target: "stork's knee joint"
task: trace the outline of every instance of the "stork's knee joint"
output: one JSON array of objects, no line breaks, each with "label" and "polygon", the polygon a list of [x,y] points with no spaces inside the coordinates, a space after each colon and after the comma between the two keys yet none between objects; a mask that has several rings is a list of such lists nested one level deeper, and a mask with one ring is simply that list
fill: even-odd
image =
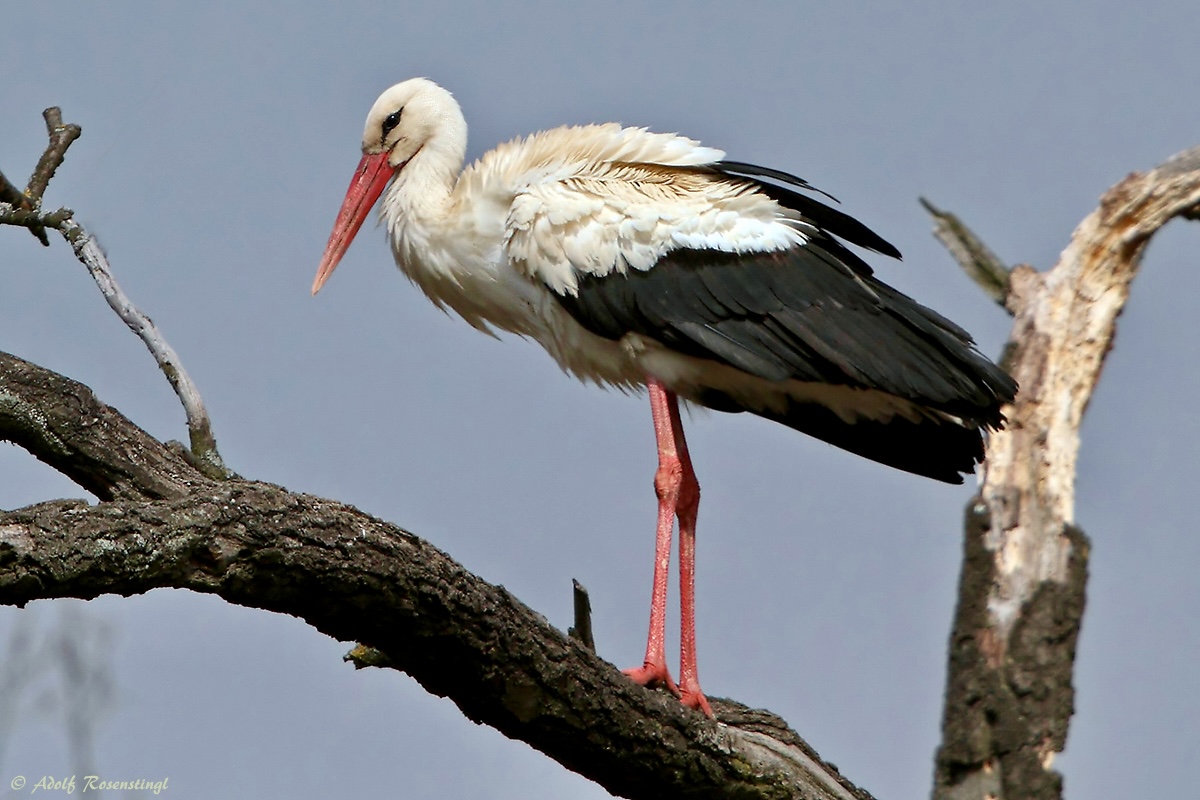
[{"label": "stork's knee joint", "polygon": [[677,496],[683,481],[683,471],[682,466],[678,458],[662,460],[655,474],[654,483],[657,496],[661,500],[671,496]]}]

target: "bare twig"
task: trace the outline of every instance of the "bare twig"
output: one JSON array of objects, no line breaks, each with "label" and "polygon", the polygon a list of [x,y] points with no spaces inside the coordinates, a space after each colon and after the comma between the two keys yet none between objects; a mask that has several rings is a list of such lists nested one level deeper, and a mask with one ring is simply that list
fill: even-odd
[{"label": "bare twig", "polygon": [[[66,151],[73,141],[81,135],[81,128],[76,125],[63,125],[61,111],[58,107],[44,109],[43,115],[47,126],[49,143],[38,162],[23,193],[0,174],[0,202],[25,210],[39,211],[43,195],[50,180],[65,158]],[[44,223],[40,219],[34,218],[22,224],[45,246],[50,246]]]},{"label": "bare twig", "polygon": [[182,403],[187,417],[191,453],[195,460],[195,466],[210,477],[221,478],[232,476],[220,457],[203,400],[177,354],[161,334],[151,319],[135,307],[117,283],[110,269],[105,255],[92,236],[74,221],[69,219],[62,222],[59,229],[72,245],[77,257],[86,265],[109,305],[127,325],[145,343]]},{"label": "bare twig", "polygon": [[1115,335],[1116,324],[1150,238],[1171,219],[1195,214],[1200,205],[1200,147],[1180,154],[1149,173],[1134,173],[1106,192],[1096,210],[1080,223],[1054,269],[1041,274],[1024,265],[1013,270],[1006,305],[1015,318],[1011,341],[1010,369],[1021,387],[1013,405],[1006,409],[1007,427],[989,436],[985,473],[979,495],[968,509],[965,558],[951,648],[942,744],[937,757],[935,800],[1014,799],[1055,800],[1061,796],[1061,778],[1050,765],[1063,748],[1073,707],[1072,668],[1084,604],[1089,542],[1074,522],[1074,487],[1082,421]]},{"label": "bare twig", "polygon": [[935,220],[934,235],[944,245],[966,273],[990,297],[1004,307],[1009,289],[1009,269],[956,215],[940,210],[925,198],[919,198],[919,202]]},{"label": "bare twig", "polygon": [[81,134],[80,126],[63,123],[60,108],[52,107],[43,111],[50,142],[33,172],[25,192],[12,196],[16,190],[6,180],[0,183],[0,195],[9,198],[0,204],[0,224],[25,226],[46,243],[45,228],[57,229],[71,245],[77,258],[86,266],[110,306],[148,348],[179,398],[185,410],[189,434],[190,452],[196,467],[210,477],[223,478],[233,476],[221,459],[203,400],[177,354],[158,330],[151,319],[134,306],[117,283],[105,255],[91,234],[72,218],[74,212],[65,208],[46,213],[41,213],[40,202],[49,181],[62,163],[68,148]]},{"label": "bare twig", "polygon": [[49,107],[43,113],[50,142],[38,162],[29,180],[25,194],[36,206],[40,206],[42,198],[48,184],[63,161],[68,148],[81,134],[80,126],[73,124],[63,124],[60,107]]}]

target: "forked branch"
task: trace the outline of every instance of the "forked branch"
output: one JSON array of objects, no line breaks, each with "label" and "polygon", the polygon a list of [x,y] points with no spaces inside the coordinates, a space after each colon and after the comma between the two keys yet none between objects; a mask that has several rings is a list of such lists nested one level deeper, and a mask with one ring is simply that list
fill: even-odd
[{"label": "forked branch", "polygon": [[[1005,363],[1021,387],[1014,404],[1005,411],[1009,424],[988,439],[985,476],[978,496],[968,509],[964,566],[950,656],[942,745],[937,755],[936,800],[1016,800],[1057,800],[1061,795],[1061,776],[1051,768],[1055,755],[1063,749],[1073,705],[1072,669],[1085,597],[1089,543],[1074,523],[1074,491],[1081,423],[1116,333],[1116,324],[1150,238],[1174,217],[1194,218],[1200,209],[1200,147],[1174,157],[1149,173],[1133,173],[1105,193],[1098,208],[1079,225],[1054,268],[1042,274],[1025,265],[1012,270],[1003,302],[1015,318]],[[927,205],[942,224],[948,216]]]},{"label": "forked branch", "polygon": [[73,219],[73,211],[65,208],[46,213],[42,213],[42,198],[50,180],[63,161],[68,148],[81,134],[80,126],[63,123],[60,108],[52,107],[44,111],[49,141],[23,193],[0,174],[0,223],[26,227],[45,245],[49,244],[45,232],[47,228],[57,230],[71,245],[76,256],[88,269],[109,305],[148,348],[184,406],[189,434],[190,454],[198,468],[215,479],[232,476],[221,459],[203,400],[177,354],[151,320],[132,303],[117,283],[106,256],[92,235]]}]

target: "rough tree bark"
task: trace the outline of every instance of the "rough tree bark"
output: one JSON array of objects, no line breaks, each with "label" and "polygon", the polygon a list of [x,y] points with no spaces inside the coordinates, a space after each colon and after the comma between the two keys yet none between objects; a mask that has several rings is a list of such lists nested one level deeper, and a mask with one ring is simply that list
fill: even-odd
[{"label": "rough tree bark", "polygon": [[526,742],[615,793],[630,798],[686,797],[868,799],[774,715],[712,698],[719,723],[682,707],[673,697],[639,687],[581,643],[561,633],[503,589],[483,581],[416,536],[346,505],[254,481],[208,479],[177,453],[98,400],[86,386],[0,352],[0,439],[11,440],[107,501],[58,500],[0,514],[0,603],[18,606],[35,599],[141,593],[163,586],[217,594],[231,603],[294,615],[339,640],[363,642],[376,650],[369,663],[404,670],[434,694],[451,698],[469,718]]},{"label": "rough tree bark", "polygon": [[[472,575],[434,547],[401,529],[342,504],[238,478],[191,453],[155,440],[80,384],[9,355],[0,353],[0,440],[13,441],[102,499],[99,505],[63,499],[0,513],[0,603],[21,605],[33,599],[138,593],[169,586],[217,594],[230,602],[299,616],[329,635],[374,647],[355,651],[358,663],[403,669],[433,693],[452,698],[468,717],[535,746],[569,768],[626,797],[867,798],[774,715],[713,698],[716,722],[683,708],[674,699],[635,686],[583,644],[562,634],[502,589]],[[1113,326],[1148,238],[1172,216],[1195,214],[1200,196],[1199,149],[1117,185],[1079,229],[1059,266],[1044,275],[1018,267],[1004,296],[1016,319],[1009,363],[1023,387],[1006,432],[991,437],[984,487],[968,514],[967,551],[951,654],[943,745],[938,756],[935,797],[1055,797],[1060,784],[1048,761],[1062,746],[1072,702],[1070,674],[1083,599],[1087,541],[1072,525],[1072,492],[1079,423],[1113,335]],[[85,264],[67,209],[42,213],[40,195],[67,147],[51,124],[51,146],[24,194],[0,177],[0,223],[24,225],[44,242],[47,227],[64,232]],[[988,257],[984,248],[965,248],[963,259]]]},{"label": "rough tree bark", "polygon": [[[967,510],[964,563],[950,651],[942,745],[936,759],[934,800],[1051,800],[1062,796],[1062,776],[1052,768],[1054,756],[1063,749],[1073,705],[1072,669],[1085,598],[1089,542],[1074,522],[1074,489],[1080,425],[1115,335],[1117,321],[1151,236],[1174,217],[1195,218],[1200,214],[1200,147],[1177,155],[1151,172],[1131,174],[1104,194],[1098,209],[1081,222],[1054,268],[1041,274],[1025,264],[1014,268],[997,296],[1016,319],[1004,360],[1021,387],[1004,430],[989,437],[983,486]],[[964,266],[988,287],[997,286],[994,258],[957,221],[926,204],[939,222],[939,234]]]}]

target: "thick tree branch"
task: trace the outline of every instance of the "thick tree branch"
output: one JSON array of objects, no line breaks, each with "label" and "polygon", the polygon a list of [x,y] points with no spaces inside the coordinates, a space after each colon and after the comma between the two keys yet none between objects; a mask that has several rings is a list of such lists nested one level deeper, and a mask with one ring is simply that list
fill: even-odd
[{"label": "thick tree branch", "polygon": [[100,402],[88,387],[0,351],[0,440],[13,441],[102,500],[151,500],[183,497],[210,482],[184,459],[133,424],[119,412]]},{"label": "thick tree branch", "polygon": [[1074,486],[1081,424],[1115,335],[1116,324],[1150,238],[1173,217],[1193,217],[1200,208],[1200,147],[1180,154],[1149,173],[1133,173],[1104,194],[1098,209],[1081,222],[1055,267],[1044,274],[1022,265],[1013,270],[1006,305],[1015,318],[1007,364],[1021,386],[1014,405],[1006,410],[1008,426],[988,439],[986,471],[979,495],[968,510],[965,559],[951,650],[942,746],[937,757],[935,798],[1033,798],[1044,800],[1061,797],[1061,776],[1051,768],[1054,756],[1063,749],[1073,704],[1072,668],[1084,601],[1089,541],[1074,524]]},{"label": "thick tree branch", "polygon": [[33,599],[139,593],[163,586],[217,594],[229,602],[298,616],[336,639],[362,642],[380,653],[368,660],[406,671],[432,693],[451,698],[469,718],[526,742],[615,793],[628,797],[793,798],[868,799],[774,716],[714,699],[718,723],[682,707],[675,698],[637,686],[584,646],[561,633],[503,589],[478,579],[437,549],[413,535],[343,504],[242,480],[210,481],[77,383],[10,356],[0,357],[0,437],[16,442],[111,502],[55,501],[0,514],[0,603],[22,605]]}]

